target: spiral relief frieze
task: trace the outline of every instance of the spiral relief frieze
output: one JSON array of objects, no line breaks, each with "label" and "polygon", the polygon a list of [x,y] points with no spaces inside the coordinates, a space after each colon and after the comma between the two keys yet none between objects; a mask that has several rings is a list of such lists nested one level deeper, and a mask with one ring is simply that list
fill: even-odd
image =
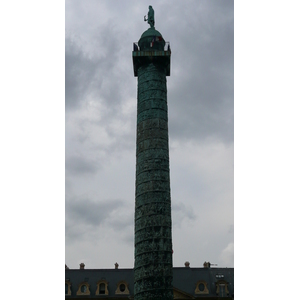
[{"label": "spiral relief frieze", "polygon": [[135,283],[134,287],[135,299],[173,299],[172,286],[172,237],[170,183],[169,158],[168,125],[168,114],[167,97],[166,76],[163,68],[153,64],[148,64],[138,68],[138,93],[136,149],[136,179],[135,202],[135,255],[134,278]]}]

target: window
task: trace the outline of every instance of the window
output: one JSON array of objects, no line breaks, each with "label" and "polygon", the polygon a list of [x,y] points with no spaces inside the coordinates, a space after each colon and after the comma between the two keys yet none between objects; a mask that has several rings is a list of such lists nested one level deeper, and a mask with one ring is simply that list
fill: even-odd
[{"label": "window", "polygon": [[89,284],[86,282],[82,282],[84,283],[79,284],[79,287],[77,292],[76,295],[90,295]]},{"label": "window", "polygon": [[216,294],[220,297],[225,297],[229,294],[228,287],[228,283],[224,280],[219,280],[216,284]]},{"label": "window", "polygon": [[219,284],[219,296],[221,297],[225,297],[226,296],[225,291],[225,284]]},{"label": "window", "polygon": [[195,294],[208,294],[209,292],[208,288],[207,287],[207,283],[204,281],[203,280],[199,280],[196,284]]},{"label": "window", "polygon": [[123,292],[124,292],[126,288],[125,284],[121,283],[123,284],[120,284],[120,291]]},{"label": "window", "polygon": [[71,284],[69,280],[66,280],[65,283],[65,295],[71,295]]},{"label": "window", "polygon": [[96,295],[107,295],[109,294],[108,289],[108,282],[106,280],[102,279],[103,280],[99,280],[97,283]]},{"label": "window", "polygon": [[99,294],[105,294],[105,284],[103,283],[102,282],[99,286]]},{"label": "window", "polygon": [[117,294],[129,294],[129,292],[128,285],[126,281],[120,281],[117,286],[117,288],[115,292]]}]

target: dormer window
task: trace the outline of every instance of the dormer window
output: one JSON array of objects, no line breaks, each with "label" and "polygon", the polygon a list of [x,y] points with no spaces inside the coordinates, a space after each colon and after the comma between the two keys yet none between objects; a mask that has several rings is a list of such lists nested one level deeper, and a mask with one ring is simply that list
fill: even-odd
[{"label": "dormer window", "polygon": [[66,280],[65,283],[65,295],[71,295],[71,284],[69,280]]},{"label": "dormer window", "polygon": [[202,292],[205,290],[205,286],[204,283],[200,283],[198,286],[199,291]]},{"label": "dormer window", "polygon": [[108,282],[105,280],[101,280],[97,282],[96,296],[97,295],[106,295],[110,294],[108,292]]},{"label": "dormer window", "polygon": [[122,285],[121,283],[119,287],[120,291],[121,292],[125,292],[126,288],[125,284],[122,283]]},{"label": "dormer window", "polygon": [[102,282],[99,286],[99,294],[105,294],[105,284],[103,283]]},{"label": "dormer window", "polygon": [[229,295],[228,287],[228,283],[224,280],[219,280],[216,284],[216,294],[220,297],[227,297],[225,296]]},{"label": "dormer window", "polygon": [[115,293],[118,294],[129,294],[129,292],[128,285],[126,281],[120,281],[118,284],[117,289]]},{"label": "dormer window", "polygon": [[80,284],[77,292],[76,295],[90,295],[90,293],[89,284],[86,282],[84,282]]},{"label": "dormer window", "polygon": [[209,292],[209,291],[207,287],[207,283],[205,281],[201,280],[199,281],[198,281],[196,285],[195,294],[208,294]]}]

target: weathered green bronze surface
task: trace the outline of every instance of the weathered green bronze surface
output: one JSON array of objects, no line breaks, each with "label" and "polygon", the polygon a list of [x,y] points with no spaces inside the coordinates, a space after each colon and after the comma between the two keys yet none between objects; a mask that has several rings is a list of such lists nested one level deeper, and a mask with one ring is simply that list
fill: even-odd
[{"label": "weathered green bronze surface", "polygon": [[[135,204],[135,254],[134,277],[134,299],[173,299],[172,248],[171,209],[169,162],[167,94],[166,77],[170,69],[170,51],[133,51],[134,72],[138,77],[137,133],[136,156],[136,181]],[[141,37],[145,40],[145,35]]]},{"label": "weathered green bronze surface", "polygon": [[140,66],[151,63],[155,64],[160,67],[165,69],[165,76],[170,76],[170,61],[171,51],[158,51],[155,50],[151,51],[134,51],[132,52],[133,58],[134,72],[134,76],[138,75],[137,69],[138,70]]},{"label": "weathered green bronze surface", "polygon": [[154,16],[154,11],[151,5],[150,7],[149,5],[148,18],[147,20],[145,15],[144,17],[144,21],[148,21],[146,22],[151,26],[149,27],[154,28],[155,23]]}]

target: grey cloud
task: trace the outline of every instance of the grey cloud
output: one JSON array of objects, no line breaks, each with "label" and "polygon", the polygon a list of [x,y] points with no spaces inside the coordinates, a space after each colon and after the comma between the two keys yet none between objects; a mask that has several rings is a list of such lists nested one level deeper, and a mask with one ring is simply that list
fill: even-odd
[{"label": "grey cloud", "polygon": [[85,223],[97,226],[104,222],[108,218],[110,218],[114,211],[120,208],[124,205],[123,201],[119,200],[110,200],[98,202],[91,200],[87,198],[85,199],[70,199],[66,201],[66,216],[79,222]]},{"label": "grey cloud", "polygon": [[66,172],[67,172],[72,175],[92,174],[96,173],[96,172],[98,168],[98,164],[95,162],[84,157],[84,156],[75,155],[70,157],[66,157],[66,163],[65,161],[66,168]]},{"label": "grey cloud", "polygon": [[[91,125],[100,128],[106,132],[110,142],[108,147],[104,146],[98,142],[94,143],[95,148],[101,147],[101,150],[110,152],[128,149],[134,149],[135,137],[134,139],[136,109],[124,113],[121,108],[129,102],[135,94],[134,88],[136,87],[135,80],[132,74],[132,65],[130,58],[124,61],[124,47],[120,47],[119,43],[121,34],[127,35],[109,24],[104,24],[89,39],[90,45],[81,41],[80,37],[69,34],[66,37],[66,110],[77,109],[87,104],[90,99],[101,104],[98,115],[98,120],[91,120],[86,116],[79,118],[76,122],[83,124],[80,128],[91,128]],[[122,126],[122,122],[125,126],[122,128],[130,128],[130,131],[118,130],[116,128]],[[80,137],[83,140],[87,138],[88,133],[82,131]],[[127,64],[124,69],[124,63]],[[73,128],[67,128],[68,131]]]},{"label": "grey cloud", "polygon": [[[111,218],[115,211],[123,207],[124,203],[123,201],[119,200],[94,201],[88,198],[72,198],[67,200],[66,201],[65,209],[66,213],[66,238],[71,239],[76,237],[83,236],[85,232],[95,233],[97,228],[104,225],[107,219]],[[85,229],[89,228],[89,230]]]},{"label": "grey cloud", "polygon": [[112,217],[112,218],[108,220],[108,225],[112,226],[113,227],[117,230],[123,230],[127,227],[131,227],[133,226],[133,222],[134,218],[133,211],[130,214],[128,211],[128,214],[124,216],[117,215],[116,217]]},{"label": "grey cloud", "polygon": [[172,22],[167,29],[172,49],[172,61],[170,82],[168,89],[170,136],[177,139],[204,139],[209,136],[213,136],[226,142],[233,142],[233,49],[234,45],[233,18],[232,2],[228,5],[219,6],[219,2],[213,2],[210,8],[204,0],[204,8],[199,7],[197,13],[188,8],[183,9],[187,22],[179,24],[176,31],[171,29]]},{"label": "grey cloud", "polygon": [[192,207],[190,206],[185,205],[184,203],[178,203],[173,201],[172,206],[172,218],[173,226],[176,227],[180,227],[183,221],[189,220],[192,221],[196,219],[196,215],[194,212]]},{"label": "grey cloud", "polygon": [[220,258],[221,263],[223,266],[234,265],[234,243],[232,242],[228,244],[222,251],[219,258]]},{"label": "grey cloud", "polygon": [[122,238],[127,244],[127,245],[131,246],[134,245],[134,232],[133,230],[129,232],[125,232],[123,236],[122,234]]},{"label": "grey cloud", "polygon": [[[75,108],[84,101],[87,94],[89,90],[89,85],[93,81],[96,72],[100,64],[99,61],[94,61],[85,56],[81,49],[72,41],[66,36],[65,71],[65,101],[66,109]],[[99,80],[98,84],[101,85],[101,81]]]},{"label": "grey cloud", "polygon": [[[113,70],[117,63],[118,54],[120,50],[117,44],[117,37],[119,33],[114,31],[114,28],[107,24],[99,28],[90,39],[88,42],[81,40],[80,36],[73,35],[70,33],[66,35],[65,44],[65,93],[66,109],[75,108],[86,100],[86,96],[96,96],[96,99],[100,101],[101,97],[110,103],[121,99],[114,93],[119,90],[114,88],[116,87],[110,83],[113,75]],[[106,38],[112,36],[115,38]]]},{"label": "grey cloud", "polygon": [[133,246],[134,236],[134,218],[133,207],[132,205],[132,210],[126,209],[124,206],[122,209],[122,213],[120,210],[113,215],[108,221],[107,219],[107,226],[114,229],[118,234],[123,241],[129,245]]}]

